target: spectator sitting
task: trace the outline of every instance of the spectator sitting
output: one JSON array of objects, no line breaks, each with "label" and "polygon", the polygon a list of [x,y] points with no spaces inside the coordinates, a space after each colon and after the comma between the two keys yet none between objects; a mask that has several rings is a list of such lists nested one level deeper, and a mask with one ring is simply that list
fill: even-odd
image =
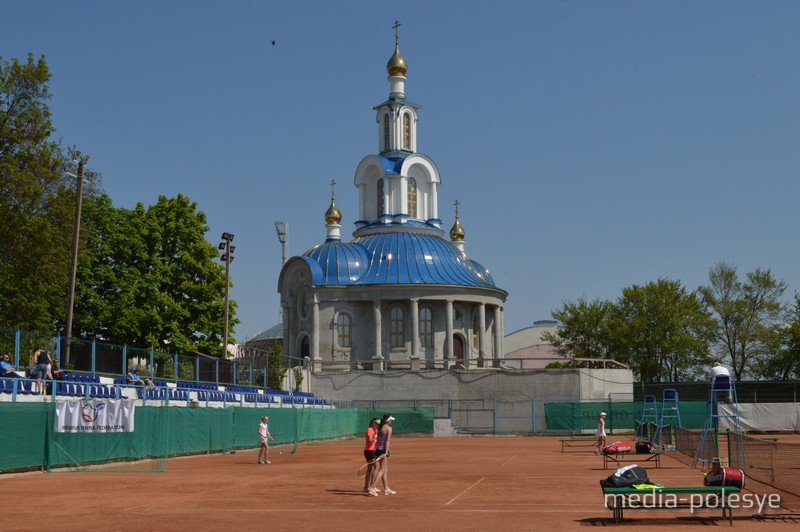
[{"label": "spectator sitting", "polygon": [[0,359],[0,377],[19,378],[24,378],[16,372],[14,366],[10,362],[10,356],[8,353],[4,353]]},{"label": "spectator sitting", "polygon": [[134,367],[135,368],[131,368],[126,376],[126,379],[129,384],[140,385],[146,385],[151,388],[155,386],[152,381],[148,378],[142,379],[138,374],[138,369]]}]

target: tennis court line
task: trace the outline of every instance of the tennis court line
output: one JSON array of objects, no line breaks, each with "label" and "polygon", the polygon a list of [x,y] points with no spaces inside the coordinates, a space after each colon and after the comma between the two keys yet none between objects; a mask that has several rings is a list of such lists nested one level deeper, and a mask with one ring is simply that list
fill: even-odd
[{"label": "tennis court line", "polygon": [[519,455],[514,455],[501,465],[503,466],[507,465],[510,461],[517,457]]},{"label": "tennis court line", "polygon": [[446,505],[449,505],[463,495],[476,486],[486,478],[487,477],[483,477],[480,479],[471,486],[452,499],[448,502],[447,501]]}]

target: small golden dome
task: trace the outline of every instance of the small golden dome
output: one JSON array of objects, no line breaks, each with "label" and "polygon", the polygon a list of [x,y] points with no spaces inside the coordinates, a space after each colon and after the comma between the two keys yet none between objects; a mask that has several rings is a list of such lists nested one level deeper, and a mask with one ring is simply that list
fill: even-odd
[{"label": "small golden dome", "polygon": [[325,214],[325,220],[327,224],[339,224],[342,218],[341,213],[335,204],[335,194],[334,189],[336,182],[332,179],[330,184],[331,188],[331,203],[328,209]]},{"label": "small golden dome", "polygon": [[325,220],[327,224],[339,224],[342,217],[341,213],[337,207],[332,198],[331,204],[325,214]]},{"label": "small golden dome", "polygon": [[451,241],[463,241],[465,237],[465,233],[460,223],[457,217],[453,226],[450,231],[450,237]]},{"label": "small golden dome", "polygon": [[390,76],[405,76],[407,70],[407,66],[405,60],[401,54],[399,50],[399,44],[396,43],[396,47],[394,53],[390,59],[387,64],[387,71]]}]

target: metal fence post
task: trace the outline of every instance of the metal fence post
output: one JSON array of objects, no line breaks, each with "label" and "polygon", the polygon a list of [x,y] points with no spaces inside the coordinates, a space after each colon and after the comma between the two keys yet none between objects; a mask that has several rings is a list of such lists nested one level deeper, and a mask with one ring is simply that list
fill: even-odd
[{"label": "metal fence post", "polygon": [[122,354],[122,358],[121,371],[123,376],[125,376],[127,372],[126,373],[127,365],[127,345],[123,343]]},{"label": "metal fence post", "polygon": [[532,434],[536,434],[536,415],[535,400],[531,400],[531,408]]},{"label": "metal fence post", "polygon": [[20,345],[20,337],[21,333],[19,327],[15,332],[15,339],[14,343],[15,347],[15,354],[16,362],[15,367],[19,368],[21,362]]},{"label": "metal fence post", "polygon": [[497,434],[497,401],[495,398],[493,401],[493,434]]},{"label": "metal fence post", "polygon": [[96,366],[96,338],[92,338],[91,357],[92,361],[91,364],[92,374],[94,375],[95,374]]}]

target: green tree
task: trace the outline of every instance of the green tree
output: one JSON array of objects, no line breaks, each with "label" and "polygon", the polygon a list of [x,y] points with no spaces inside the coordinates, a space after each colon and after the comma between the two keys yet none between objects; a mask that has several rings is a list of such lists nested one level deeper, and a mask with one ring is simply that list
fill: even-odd
[{"label": "green tree", "polygon": [[789,380],[795,380],[800,379],[800,293],[795,293],[793,304],[784,323],[774,326],[771,330],[769,345],[770,351],[773,355],[764,360],[759,376],[766,379]]},{"label": "green tree", "polygon": [[543,340],[550,343],[553,347],[556,353],[563,357],[598,359],[611,358],[613,353],[609,334],[608,323],[613,307],[610,302],[597,300],[588,303],[584,298],[580,298],[577,303],[565,302],[562,308],[552,312],[552,317],[562,324],[555,335],[549,332],[542,333]]},{"label": "green tree", "polygon": [[[165,351],[184,353],[200,352],[219,356],[223,356],[222,339],[225,277],[222,265],[215,261],[218,250],[203,237],[208,228],[205,216],[186,196],[179,195],[175,198],[160,197],[156,204],[148,207],[138,204],[133,210],[115,209],[107,197],[99,197],[90,203],[87,216],[94,233],[87,241],[87,257],[80,274],[80,331],[87,336],[97,336],[109,341]],[[238,321],[235,317],[235,302],[231,301],[230,324],[232,328]]]},{"label": "green tree", "polygon": [[700,367],[705,368],[710,361],[709,346],[713,321],[696,295],[687,291],[680,282],[667,279],[660,279],[641,286],[635,285],[623,289],[622,296],[615,305],[609,328],[618,359],[626,361],[642,382],[674,381],[685,380],[697,374]]},{"label": "green tree", "polygon": [[284,379],[288,370],[283,366],[282,353],[283,348],[282,343],[277,342],[269,347],[267,356],[268,374],[267,382],[270,389],[282,390]]},{"label": "green tree", "polygon": [[74,208],[74,192],[64,173],[65,156],[59,143],[50,139],[54,131],[47,101],[50,97],[48,85],[51,76],[44,57],[35,60],[30,53],[26,62],[0,60],[0,220],[0,323],[28,330],[49,333],[54,332],[56,321],[65,315]]},{"label": "green tree", "polygon": [[773,334],[775,325],[779,323],[785,309],[780,299],[786,289],[786,283],[775,278],[769,269],[759,269],[747,274],[747,280],[743,282],[739,280],[736,267],[722,261],[709,270],[709,285],[699,289],[703,301],[716,320],[714,331],[714,346],[718,354],[729,359],[736,379],[740,380],[744,375],[757,375],[769,354],[770,346],[774,345]]}]

